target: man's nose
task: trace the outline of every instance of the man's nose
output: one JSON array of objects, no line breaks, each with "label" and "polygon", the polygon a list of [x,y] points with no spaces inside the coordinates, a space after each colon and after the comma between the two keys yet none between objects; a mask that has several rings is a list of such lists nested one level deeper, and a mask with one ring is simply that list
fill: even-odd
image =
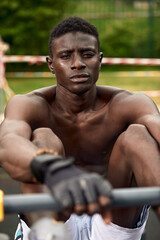
[{"label": "man's nose", "polygon": [[79,56],[74,56],[71,63],[71,69],[79,69],[77,70],[82,69],[86,67],[86,65],[83,59]]}]

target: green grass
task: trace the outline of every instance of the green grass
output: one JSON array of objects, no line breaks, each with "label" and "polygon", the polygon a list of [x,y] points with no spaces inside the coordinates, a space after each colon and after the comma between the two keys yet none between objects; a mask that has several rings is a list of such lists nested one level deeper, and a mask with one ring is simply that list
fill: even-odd
[{"label": "green grass", "polygon": [[39,88],[47,87],[48,86],[57,84],[55,78],[7,78],[10,88],[17,94],[24,94]]},{"label": "green grass", "polygon": [[98,82],[98,84],[103,85],[110,85],[122,88],[127,89],[131,91],[145,91],[156,90],[160,90],[160,78],[158,77],[135,77],[129,76],[125,77],[113,76],[111,73],[103,72],[99,74],[101,75],[100,76]]},{"label": "green grass", "polygon": [[[103,72],[101,73],[98,81],[97,84],[102,85],[109,85],[122,88],[125,89],[127,89],[134,92],[141,91],[141,92],[145,91],[149,91],[160,90],[160,78],[158,77],[122,77],[114,76],[114,77],[110,74],[111,73]],[[160,97],[151,97],[154,102],[159,106],[160,106]]]},{"label": "green grass", "polygon": [[[160,78],[158,77],[131,77],[133,76],[125,77],[121,77],[114,75],[113,77],[113,74],[109,72],[100,72],[99,80],[98,80],[97,84],[100,85],[108,85],[118,87],[132,91],[143,91],[160,90]],[[16,94],[23,94],[29,92],[38,88],[40,88],[56,84],[56,80],[53,76],[53,78],[21,78],[9,78],[7,79],[10,87]],[[152,99],[155,101],[159,106],[160,104],[160,97],[157,97]]]}]

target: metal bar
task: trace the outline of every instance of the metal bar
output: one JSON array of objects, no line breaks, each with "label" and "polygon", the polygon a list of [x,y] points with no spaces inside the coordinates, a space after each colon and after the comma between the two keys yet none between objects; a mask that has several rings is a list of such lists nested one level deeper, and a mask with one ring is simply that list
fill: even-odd
[{"label": "metal bar", "polygon": [[[104,57],[102,60],[102,64],[109,64],[122,65],[126,64],[127,65],[155,65],[159,66],[160,64],[160,58],[110,58]],[[3,56],[2,60],[7,63],[8,62],[29,62],[33,64],[35,64],[38,62],[45,62],[46,64],[46,56],[37,56],[19,55],[7,55]]]},{"label": "metal bar", "polygon": [[[9,213],[28,212],[35,211],[52,210],[57,211],[62,210],[62,209],[59,203],[57,203],[53,196],[50,194],[25,194],[21,195],[15,194],[17,195],[10,195],[4,196],[3,200],[4,204],[4,209],[5,213]],[[114,189],[113,192],[113,199],[111,204],[110,207],[125,207],[141,205],[156,205],[160,204],[160,187],[145,187],[143,188],[134,188],[118,189]]]},{"label": "metal bar", "polygon": [[145,187],[143,188],[131,188],[117,189],[113,190],[113,200],[111,206],[112,207],[126,207],[130,206],[147,205],[159,205],[160,203],[160,187]]}]

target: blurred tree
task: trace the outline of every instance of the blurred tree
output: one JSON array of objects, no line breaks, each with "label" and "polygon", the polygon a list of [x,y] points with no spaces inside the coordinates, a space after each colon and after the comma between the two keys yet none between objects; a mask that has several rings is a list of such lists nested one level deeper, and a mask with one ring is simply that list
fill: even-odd
[{"label": "blurred tree", "polygon": [[[101,50],[103,51],[104,55],[104,56],[111,57],[128,57],[132,55],[132,50],[134,42],[133,41],[133,33],[130,28],[123,23],[120,22],[116,22],[116,23],[108,25],[102,37],[101,46]],[[130,38],[130,42],[129,40]]]},{"label": "blurred tree", "polygon": [[[149,33],[149,29],[147,24],[143,23],[139,20],[135,21],[131,19],[129,19],[122,21],[110,22],[103,33],[101,39],[101,49],[106,57],[129,57],[133,58],[140,57],[150,57],[149,53],[148,38]],[[156,34],[155,35],[156,39],[155,40],[155,46],[154,46],[156,51],[153,55],[158,58],[160,56],[159,53],[160,45],[158,40],[160,39],[159,37],[159,33],[158,33]],[[139,26],[142,28],[138,31]]]},{"label": "blurred tree", "polygon": [[64,0],[11,0],[13,1],[7,0],[0,0],[0,34],[5,42],[10,43],[10,49],[9,54],[26,54],[31,55],[35,54],[39,55],[48,54],[48,44],[49,32],[60,19],[62,19],[65,8],[68,6],[68,2]]}]

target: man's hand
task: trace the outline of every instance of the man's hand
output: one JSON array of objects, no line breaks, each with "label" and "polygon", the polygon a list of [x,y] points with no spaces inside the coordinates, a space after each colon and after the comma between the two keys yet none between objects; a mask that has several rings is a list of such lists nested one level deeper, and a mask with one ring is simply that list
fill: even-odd
[{"label": "man's hand", "polygon": [[62,156],[57,156],[50,154],[42,154],[34,158],[31,163],[31,168],[33,173],[37,180],[41,181],[41,182],[46,184],[49,188],[57,201],[61,204],[63,209],[67,209],[72,208],[72,212],[79,214],[85,213],[92,214],[101,210],[101,208],[108,204],[110,202],[111,194],[111,185],[99,175],[95,173],[89,173],[80,169],[73,165],[73,158],[62,159]]}]

